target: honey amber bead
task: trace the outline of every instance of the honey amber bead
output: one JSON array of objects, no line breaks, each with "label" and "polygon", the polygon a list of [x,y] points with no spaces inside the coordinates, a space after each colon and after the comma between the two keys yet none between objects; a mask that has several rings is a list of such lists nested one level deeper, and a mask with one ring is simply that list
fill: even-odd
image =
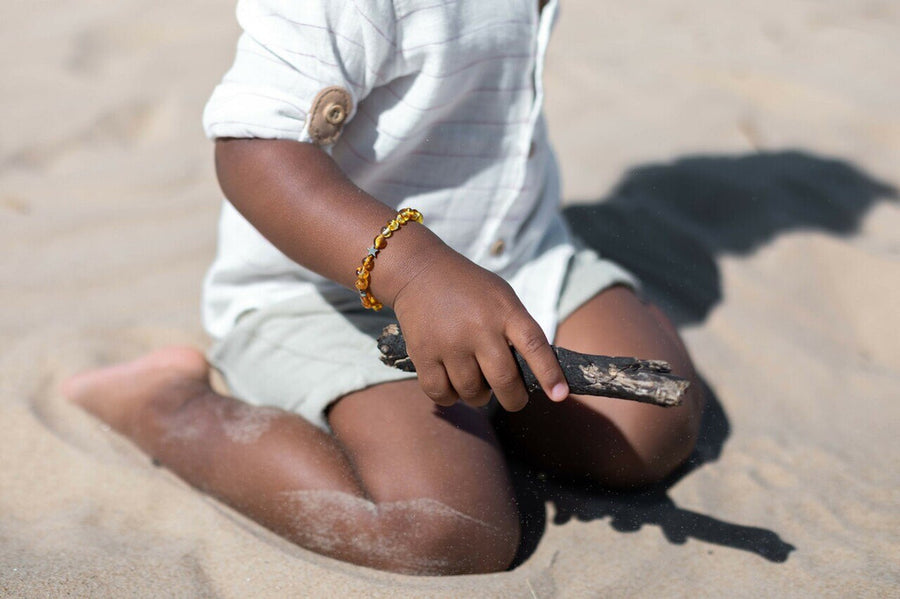
[{"label": "honey amber bead", "polygon": [[367,256],[363,260],[362,265],[356,269],[358,280],[354,283],[360,295],[361,302],[364,308],[377,311],[382,309],[383,305],[374,296],[369,290],[370,280],[369,272],[373,270],[376,256],[387,246],[387,239],[402,226],[413,220],[419,223],[423,223],[423,216],[419,211],[409,208],[401,208],[395,218],[386,225],[374,239],[372,247],[368,248]]}]

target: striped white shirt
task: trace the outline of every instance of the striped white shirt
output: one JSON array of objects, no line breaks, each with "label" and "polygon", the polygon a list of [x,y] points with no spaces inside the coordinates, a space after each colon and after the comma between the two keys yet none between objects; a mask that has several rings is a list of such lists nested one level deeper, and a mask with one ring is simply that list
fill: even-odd
[{"label": "striped white shirt", "polygon": [[[540,11],[537,0],[239,0],[237,16],[243,30],[234,64],[209,99],[203,118],[208,137],[275,138],[314,141],[307,124],[314,98],[324,89],[336,85],[347,91],[353,103],[337,142],[325,148],[352,182],[388,205],[415,207],[425,215],[426,225],[459,253],[506,278],[551,340],[556,328],[556,303],[568,261],[574,250],[559,212],[559,175],[542,116],[542,64],[558,2],[552,0]],[[220,221],[218,253],[205,281],[204,324],[213,337],[225,336],[242,313],[303,294],[319,294],[330,301],[357,295],[292,262],[264,238],[226,201]]]}]

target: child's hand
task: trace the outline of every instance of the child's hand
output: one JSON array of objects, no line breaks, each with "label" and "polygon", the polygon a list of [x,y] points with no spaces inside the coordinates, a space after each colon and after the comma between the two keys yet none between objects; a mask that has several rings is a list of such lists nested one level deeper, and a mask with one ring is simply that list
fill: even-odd
[{"label": "child's hand", "polygon": [[448,248],[442,248],[425,261],[425,266],[408,281],[395,296],[393,306],[406,339],[408,353],[416,367],[422,389],[438,405],[447,406],[459,399],[474,407],[488,403],[491,389],[502,406],[509,411],[518,411],[526,405],[528,396],[510,349],[511,344],[523,356],[540,382],[545,394],[556,402],[567,398],[569,390],[554,353],[539,326],[527,312],[509,285],[500,277],[480,267]]}]

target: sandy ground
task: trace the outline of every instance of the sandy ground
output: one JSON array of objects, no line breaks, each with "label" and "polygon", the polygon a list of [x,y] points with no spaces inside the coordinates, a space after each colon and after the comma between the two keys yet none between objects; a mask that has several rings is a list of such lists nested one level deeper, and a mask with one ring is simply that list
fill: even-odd
[{"label": "sandy ground", "polygon": [[293,547],[183,484],[90,418],[62,402],[55,385],[68,374],[174,342],[206,345],[198,317],[199,281],[213,253],[219,196],[198,118],[206,97],[229,63],[237,30],[228,1],[6,2],[0,12],[0,108],[6,117],[0,136],[0,455],[0,596],[302,597],[897,597],[900,580],[900,209],[895,188],[900,187],[900,6],[888,0],[631,3],[566,0],[547,68],[548,116],[564,171],[568,213],[581,235],[643,276],[648,292],[676,318],[713,397],[702,440],[690,468],[664,486],[637,496],[554,486],[523,477],[519,488],[529,523],[520,566],[503,574],[443,579],[404,577],[348,566]]}]

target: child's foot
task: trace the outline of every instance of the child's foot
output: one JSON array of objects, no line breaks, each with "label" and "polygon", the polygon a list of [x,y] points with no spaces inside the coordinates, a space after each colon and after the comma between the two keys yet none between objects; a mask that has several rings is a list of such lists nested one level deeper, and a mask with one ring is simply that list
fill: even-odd
[{"label": "child's foot", "polygon": [[136,438],[139,432],[136,423],[142,423],[144,428],[152,419],[148,407],[164,411],[176,409],[192,396],[209,390],[208,381],[209,367],[201,353],[191,348],[181,347],[171,347],[153,352],[134,361],[80,373],[63,382],[60,389],[65,397],[123,434],[132,438],[141,445],[141,439]]}]

